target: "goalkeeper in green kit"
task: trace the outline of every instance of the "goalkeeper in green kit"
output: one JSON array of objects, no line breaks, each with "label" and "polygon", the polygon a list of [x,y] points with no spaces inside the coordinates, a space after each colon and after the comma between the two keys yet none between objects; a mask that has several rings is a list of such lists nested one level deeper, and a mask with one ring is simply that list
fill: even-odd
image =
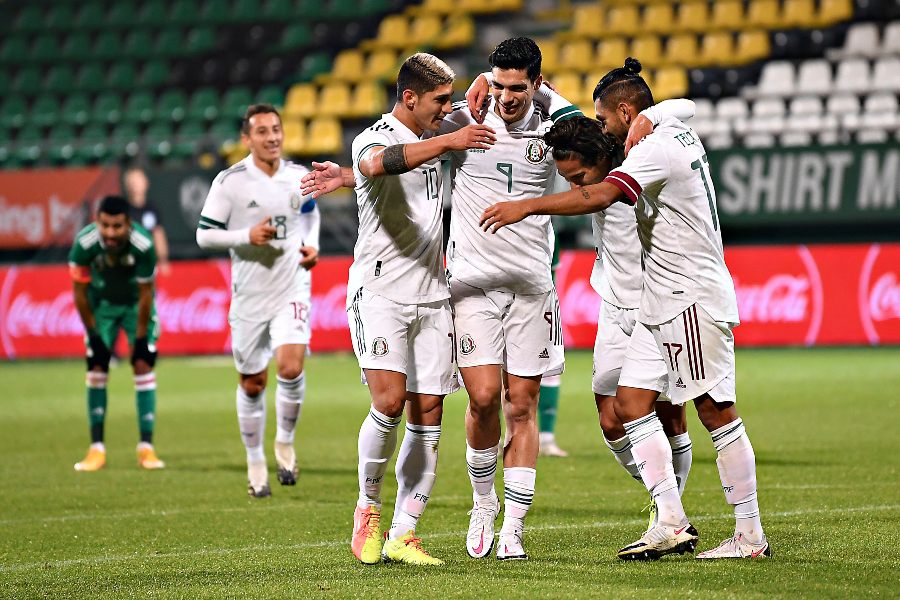
[{"label": "goalkeeper in green kit", "polygon": [[157,357],[156,342],[160,333],[154,303],[154,282],[157,258],[151,235],[146,229],[129,221],[127,200],[117,196],[107,196],[100,202],[95,222],[82,229],[77,235],[69,255],[70,273],[74,283],[74,302],[86,330],[87,385],[87,402],[91,444],[86,457],[75,465],[76,471],[97,471],[105,466],[104,426],[107,404],[107,383],[111,353],[120,329],[124,330],[132,349],[131,362],[133,367],[140,441],[137,447],[138,465],[145,469],[161,469],[165,465],[157,456],[152,445],[156,398],[156,382],[153,370]]}]

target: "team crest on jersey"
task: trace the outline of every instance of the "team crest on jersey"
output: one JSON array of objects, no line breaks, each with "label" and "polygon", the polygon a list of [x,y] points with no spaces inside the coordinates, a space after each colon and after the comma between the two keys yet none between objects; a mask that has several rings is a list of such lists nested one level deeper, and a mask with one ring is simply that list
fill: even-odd
[{"label": "team crest on jersey", "polygon": [[464,355],[468,355],[472,353],[475,349],[476,345],[471,335],[465,333],[460,339],[460,352]]},{"label": "team crest on jersey", "polygon": [[531,139],[526,146],[525,153],[525,157],[527,161],[533,164],[538,164],[542,162],[546,154],[546,147],[543,141],[539,139]]},{"label": "team crest on jersey", "polygon": [[373,340],[372,351],[373,356],[382,356],[386,355],[389,351],[388,344],[386,339],[382,337],[378,337]]},{"label": "team crest on jersey", "polygon": [[299,191],[295,191],[291,193],[289,202],[291,210],[299,210],[302,202],[302,196]]}]

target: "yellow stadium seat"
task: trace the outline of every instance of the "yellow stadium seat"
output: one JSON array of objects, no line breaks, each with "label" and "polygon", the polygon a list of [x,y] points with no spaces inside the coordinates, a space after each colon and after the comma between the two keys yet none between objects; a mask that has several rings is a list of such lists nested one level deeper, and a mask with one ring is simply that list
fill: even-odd
[{"label": "yellow stadium seat", "polygon": [[332,82],[324,86],[321,90],[319,95],[317,115],[339,117],[348,116],[351,112],[351,97],[349,85],[343,82]]},{"label": "yellow stadium seat", "polygon": [[662,45],[660,39],[657,35],[646,35],[633,39],[629,54],[641,61],[642,65],[647,68],[656,68],[665,62],[662,51]]},{"label": "yellow stadium seat", "polygon": [[580,74],[573,72],[564,72],[556,74],[550,82],[557,90],[559,94],[570,102],[577,105],[583,100],[583,91],[582,78]]},{"label": "yellow stadium seat", "polygon": [[629,4],[627,5],[613,6],[608,11],[606,17],[606,26],[604,33],[611,36],[622,35],[630,36],[638,33],[641,21],[638,6]]},{"label": "yellow stadium seat", "polygon": [[374,51],[368,55],[365,66],[365,73],[367,77],[392,81],[396,78],[399,67],[396,52],[390,49],[382,49]]},{"label": "yellow stadium seat", "polygon": [[436,15],[424,15],[413,19],[409,27],[410,40],[414,45],[423,46],[429,46],[441,36],[442,32],[442,22],[440,17]]},{"label": "yellow stadium seat", "polygon": [[559,45],[557,41],[549,38],[535,40],[541,50],[542,58],[542,71],[545,73],[554,73],[560,69]]},{"label": "yellow stadium seat", "polygon": [[771,51],[771,47],[768,33],[764,31],[756,30],[754,31],[742,31],[738,36],[735,58],[736,62],[742,64],[770,57]]},{"label": "yellow stadium seat", "polygon": [[744,21],[744,8],[742,0],[719,0],[713,3],[713,10],[710,25],[711,29],[722,29],[737,30],[742,28]]},{"label": "yellow stadium seat", "polygon": [[456,11],[456,7],[454,3],[443,0],[425,0],[418,6],[407,8],[408,13],[417,15],[426,14],[448,15],[453,13]]},{"label": "yellow stadium seat", "polygon": [[352,82],[358,81],[366,75],[364,68],[364,56],[361,51],[353,49],[347,49],[338,53],[335,59],[329,79]]},{"label": "yellow stadium seat", "polygon": [[675,30],[680,31],[704,32],[708,30],[709,26],[709,16],[708,3],[704,0],[691,0],[681,4],[678,13],[677,19],[675,23]]},{"label": "yellow stadium seat", "polygon": [[830,25],[842,21],[851,19],[853,16],[853,4],[852,0],[821,0],[819,13],[817,14],[819,25]]},{"label": "yellow stadium seat", "polygon": [[602,41],[599,43],[595,58],[594,67],[596,68],[609,70],[613,68],[622,67],[627,56],[627,44],[625,39],[621,38],[611,38]]},{"label": "yellow stadium seat", "polygon": [[300,83],[292,86],[288,91],[283,112],[286,119],[310,117],[315,114],[317,105],[317,88],[314,84]]},{"label": "yellow stadium seat", "polygon": [[461,0],[455,3],[459,11],[476,14],[488,14],[500,12],[516,11],[521,8],[521,0]]},{"label": "yellow stadium seat", "polygon": [[778,0],[750,0],[747,15],[746,24],[751,28],[775,29],[779,27],[781,22],[781,12]]},{"label": "yellow stadium seat", "polygon": [[814,0],[785,0],[782,13],[782,27],[790,27],[805,28],[814,27],[817,23],[817,16],[815,10],[815,4]]},{"label": "yellow stadium seat", "polygon": [[706,34],[701,43],[700,54],[693,66],[704,66],[709,65],[720,66],[734,63],[734,38],[732,32],[718,32]]},{"label": "yellow stadium seat", "polygon": [[434,44],[436,48],[442,49],[449,48],[459,48],[473,45],[475,37],[475,25],[472,17],[465,15],[455,15],[449,17],[445,25],[442,37]]},{"label": "yellow stadium seat", "polygon": [[662,3],[658,4],[652,4],[645,7],[643,13],[641,31],[645,33],[658,33],[667,34],[672,32],[675,21],[674,6],[668,3]]},{"label": "yellow stadium seat", "polygon": [[670,37],[666,45],[665,58],[669,64],[687,66],[695,63],[699,54],[699,50],[696,35],[692,33],[686,33]]},{"label": "yellow stadium seat", "polygon": [[350,114],[353,116],[358,117],[379,115],[388,110],[387,101],[387,97],[384,85],[379,82],[369,81],[358,84],[354,90]]},{"label": "yellow stadium seat", "polygon": [[604,13],[603,7],[597,3],[589,3],[587,4],[579,4],[574,7],[574,11],[572,19],[572,29],[567,33],[566,37],[581,37],[591,39],[597,39],[603,35]]},{"label": "yellow stadium seat", "polygon": [[318,118],[310,122],[307,131],[306,142],[304,146],[304,151],[306,155],[323,154],[335,154],[341,152],[343,145],[342,132],[340,123],[337,119],[331,118]]},{"label": "yellow stadium seat", "polygon": [[284,138],[284,151],[289,155],[295,155],[302,154],[306,140],[306,125],[304,121],[297,119],[286,119],[283,124]]},{"label": "yellow stadium seat", "polygon": [[592,64],[594,52],[593,43],[588,40],[576,40],[564,44],[560,52],[560,68],[566,70],[580,72],[585,72],[594,66]]},{"label": "yellow stadium seat", "polygon": [[364,41],[360,46],[364,49],[375,48],[398,48],[406,46],[410,44],[409,20],[404,16],[400,15],[391,15],[385,17],[380,23],[378,29],[376,39]]},{"label": "yellow stadium seat", "polygon": [[491,3],[499,10],[510,12],[514,12],[519,11],[523,8],[523,0],[491,0]]},{"label": "yellow stadium seat", "polygon": [[652,82],[648,81],[651,86],[655,102],[667,99],[684,97],[688,95],[688,80],[686,71],[683,68],[671,67],[658,70],[654,75]]}]

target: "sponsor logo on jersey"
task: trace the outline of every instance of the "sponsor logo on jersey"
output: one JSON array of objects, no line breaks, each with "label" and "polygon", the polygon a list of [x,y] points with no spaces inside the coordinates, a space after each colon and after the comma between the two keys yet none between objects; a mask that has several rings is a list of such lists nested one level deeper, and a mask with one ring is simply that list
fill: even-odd
[{"label": "sponsor logo on jersey", "polygon": [[875,243],[868,251],[863,261],[858,288],[858,302],[860,317],[866,336],[871,344],[882,343],[882,338],[895,339],[900,331],[900,267],[900,249],[894,246],[883,246]]},{"label": "sponsor logo on jersey", "polygon": [[388,343],[386,339],[382,337],[378,337],[373,340],[372,351],[373,356],[382,356],[386,355],[389,351]]},{"label": "sponsor logo on jersey", "polygon": [[472,336],[468,334],[464,334],[464,335],[460,337],[460,352],[464,355],[468,355],[472,353],[475,349],[476,345]]},{"label": "sponsor logo on jersey", "polygon": [[525,150],[525,157],[527,161],[533,164],[538,164],[542,162],[546,155],[546,146],[542,140],[538,139],[531,139],[527,144]]},{"label": "sponsor logo on jersey", "polygon": [[249,203],[247,204],[247,208],[257,208],[260,206],[259,205],[255,200],[251,199]]}]

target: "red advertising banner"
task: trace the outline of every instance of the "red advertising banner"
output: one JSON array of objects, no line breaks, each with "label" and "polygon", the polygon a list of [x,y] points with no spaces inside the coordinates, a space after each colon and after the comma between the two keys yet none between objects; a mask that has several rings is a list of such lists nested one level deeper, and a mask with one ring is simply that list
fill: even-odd
[{"label": "red advertising banner", "polygon": [[[726,249],[726,260],[734,278],[742,324],[734,331],[738,346],[900,344],[900,244],[861,244],[851,245],[738,247]],[[83,328],[73,304],[71,286],[66,266],[0,267],[0,359],[81,356]],[[230,294],[230,268],[227,260],[175,262],[171,275],[158,279],[157,306],[163,332],[159,345],[161,354],[218,354],[231,352],[227,317]],[[562,252],[557,278],[566,344],[572,348],[593,348],[600,299],[588,283],[595,254],[586,251]],[[319,351],[352,350],[345,309],[347,274],[351,257],[325,257],[313,271],[312,350]]]},{"label": "red advertising banner", "polygon": [[92,167],[75,169],[38,169],[0,172],[0,248],[32,248],[70,244],[83,220],[82,209],[85,201],[95,199],[107,194],[119,193],[118,168],[107,169]]}]

